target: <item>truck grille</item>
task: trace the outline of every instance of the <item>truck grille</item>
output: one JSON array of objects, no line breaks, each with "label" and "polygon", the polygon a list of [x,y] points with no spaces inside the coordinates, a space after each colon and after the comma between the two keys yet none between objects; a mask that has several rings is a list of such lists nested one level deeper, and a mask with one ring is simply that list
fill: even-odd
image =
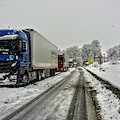
[{"label": "truck grille", "polygon": [[3,62],[5,61],[0,61],[0,73],[5,72],[9,72],[12,67],[11,65],[15,62],[13,61],[7,61]]}]

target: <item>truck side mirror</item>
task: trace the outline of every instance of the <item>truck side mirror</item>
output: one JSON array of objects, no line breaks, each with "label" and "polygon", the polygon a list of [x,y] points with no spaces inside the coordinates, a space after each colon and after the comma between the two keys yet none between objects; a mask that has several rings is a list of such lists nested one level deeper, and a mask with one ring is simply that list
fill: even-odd
[{"label": "truck side mirror", "polygon": [[25,52],[26,52],[26,42],[22,42],[22,51]]}]

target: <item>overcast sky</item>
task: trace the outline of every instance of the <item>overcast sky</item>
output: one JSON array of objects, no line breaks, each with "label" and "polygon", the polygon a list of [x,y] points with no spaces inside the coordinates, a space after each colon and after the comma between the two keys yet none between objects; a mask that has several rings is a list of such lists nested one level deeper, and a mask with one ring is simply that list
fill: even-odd
[{"label": "overcast sky", "polygon": [[102,47],[102,51],[104,52],[111,47],[120,43],[120,0],[0,0],[0,27],[1,29],[10,27],[11,28],[17,29],[32,28],[39,32],[42,35],[53,43],[60,49],[65,49],[71,46],[78,46],[81,48],[84,44],[88,44],[92,42],[94,40],[99,40]]}]

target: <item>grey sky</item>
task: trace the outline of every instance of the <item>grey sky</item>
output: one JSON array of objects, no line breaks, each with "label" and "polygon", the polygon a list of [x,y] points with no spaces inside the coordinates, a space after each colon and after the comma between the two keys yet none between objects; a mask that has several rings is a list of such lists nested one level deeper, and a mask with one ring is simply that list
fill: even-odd
[{"label": "grey sky", "polygon": [[63,49],[76,45],[80,47],[81,47],[85,44],[89,44],[90,43],[94,40],[99,40],[101,44],[102,48],[103,53],[104,52],[111,47],[112,47],[116,44],[120,43],[120,0],[0,0],[0,28],[8,28],[8,26],[15,29],[32,28],[36,30],[42,35],[55,44],[58,48]]}]

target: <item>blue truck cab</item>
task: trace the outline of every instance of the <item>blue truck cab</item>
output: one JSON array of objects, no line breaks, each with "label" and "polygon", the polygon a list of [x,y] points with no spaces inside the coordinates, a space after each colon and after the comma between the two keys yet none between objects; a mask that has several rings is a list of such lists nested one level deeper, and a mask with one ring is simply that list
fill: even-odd
[{"label": "blue truck cab", "polygon": [[[49,41],[44,37],[38,33],[38,32],[33,29],[18,30],[4,29],[5,30],[0,30],[0,73],[7,73],[3,76],[3,80],[15,81],[17,85],[26,84],[34,80],[40,80],[43,78],[51,76],[54,76],[58,66],[58,57],[57,53],[58,49],[54,44]],[[17,77],[13,79],[13,76],[15,76]],[[0,79],[0,84],[1,82],[1,77]]]},{"label": "blue truck cab", "polygon": [[26,70],[30,71],[32,70],[31,65],[31,58],[30,39],[30,35],[28,31],[24,30],[12,30],[6,29],[4,30],[0,30],[0,73],[8,73],[4,78],[8,77],[8,78],[12,75],[17,75],[17,82],[21,82],[20,81],[25,73]]}]

